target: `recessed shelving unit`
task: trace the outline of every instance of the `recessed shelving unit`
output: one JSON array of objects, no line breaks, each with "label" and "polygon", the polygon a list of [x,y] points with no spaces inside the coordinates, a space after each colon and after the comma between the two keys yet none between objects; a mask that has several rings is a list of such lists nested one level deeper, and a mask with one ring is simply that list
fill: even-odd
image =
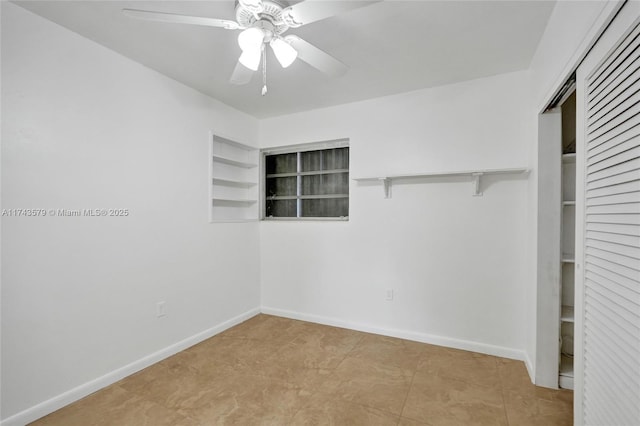
[{"label": "recessed shelving unit", "polygon": [[473,183],[473,191],[472,195],[477,196],[482,196],[481,183],[481,178],[486,175],[509,175],[525,174],[530,171],[526,168],[505,168],[501,169],[484,169],[461,171],[437,172],[429,172],[413,174],[388,175],[380,176],[355,178],[354,180],[359,182],[372,181],[378,181],[383,184],[384,198],[391,198],[391,192],[392,182],[397,180],[418,179],[457,177],[469,177]]},{"label": "recessed shelving unit", "polygon": [[574,327],[575,317],[574,313],[575,267],[575,249],[576,185],[576,153],[566,153],[562,155],[561,168],[561,192],[562,196],[561,215],[561,267],[560,300],[561,305],[559,322],[560,338],[559,346],[560,360],[558,371],[559,375],[558,382],[560,388],[573,389],[574,383],[573,352]]},{"label": "recessed shelving unit", "polygon": [[257,148],[211,133],[210,170],[210,192],[209,196],[210,222],[245,222],[258,220],[258,164],[259,152]]}]

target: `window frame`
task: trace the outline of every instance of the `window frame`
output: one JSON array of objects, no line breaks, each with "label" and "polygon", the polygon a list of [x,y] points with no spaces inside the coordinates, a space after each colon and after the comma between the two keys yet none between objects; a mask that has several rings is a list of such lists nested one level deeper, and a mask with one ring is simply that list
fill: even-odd
[{"label": "window frame", "polygon": [[[330,217],[276,217],[266,216],[266,156],[325,150],[339,148],[350,148],[349,138],[346,138],[333,140],[273,147],[260,149],[260,220],[265,221],[348,221],[350,216]],[[349,155],[348,169],[348,173],[350,173],[351,156]],[[350,182],[348,186],[347,201],[350,197]],[[306,174],[311,172],[304,172],[296,171],[296,177],[300,173]]]}]

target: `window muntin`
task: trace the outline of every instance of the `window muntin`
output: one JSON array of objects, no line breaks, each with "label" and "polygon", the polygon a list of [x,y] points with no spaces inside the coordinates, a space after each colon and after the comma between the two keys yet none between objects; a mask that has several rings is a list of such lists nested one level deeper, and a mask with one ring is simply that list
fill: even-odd
[{"label": "window muntin", "polygon": [[349,203],[349,148],[344,141],[338,146],[322,149],[310,149],[306,146],[294,147],[284,152],[264,152],[264,219],[290,219],[321,218],[348,219]]}]

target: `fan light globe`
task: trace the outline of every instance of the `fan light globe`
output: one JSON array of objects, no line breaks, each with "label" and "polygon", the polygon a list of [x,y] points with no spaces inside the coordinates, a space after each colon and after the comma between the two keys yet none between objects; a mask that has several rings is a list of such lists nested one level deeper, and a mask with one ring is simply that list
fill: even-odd
[{"label": "fan light globe", "polygon": [[272,48],[277,59],[283,68],[287,68],[289,66],[294,62],[297,57],[298,53],[289,43],[282,39],[283,38],[278,37],[273,39],[270,43],[271,48]]},{"label": "fan light globe", "polygon": [[257,71],[259,67],[261,56],[261,50],[244,50],[240,57],[239,61],[242,65],[249,69],[253,71]]},{"label": "fan light globe", "polygon": [[265,33],[259,28],[252,27],[241,32],[238,36],[238,43],[242,51],[239,62],[246,67],[254,71],[258,69],[260,61],[263,42],[264,42]]},{"label": "fan light globe", "polygon": [[238,36],[238,43],[240,47],[243,52],[251,50],[255,50],[260,51],[264,40],[265,34],[261,29],[254,27],[245,30],[241,32]]}]

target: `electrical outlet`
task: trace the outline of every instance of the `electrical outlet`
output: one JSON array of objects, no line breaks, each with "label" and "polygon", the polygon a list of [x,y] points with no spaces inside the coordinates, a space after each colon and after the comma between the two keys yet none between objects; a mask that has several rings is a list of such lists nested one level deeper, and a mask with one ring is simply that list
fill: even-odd
[{"label": "electrical outlet", "polygon": [[385,300],[390,301],[392,301],[394,297],[394,290],[392,289],[387,289],[385,295]]},{"label": "electrical outlet", "polygon": [[158,302],[156,308],[156,313],[158,318],[162,317],[166,315],[166,302],[162,301],[160,302]]}]

